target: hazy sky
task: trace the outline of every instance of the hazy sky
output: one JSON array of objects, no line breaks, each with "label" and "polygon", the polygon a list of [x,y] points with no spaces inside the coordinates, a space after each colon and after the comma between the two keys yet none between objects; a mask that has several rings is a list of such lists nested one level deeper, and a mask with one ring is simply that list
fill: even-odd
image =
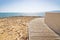
[{"label": "hazy sky", "polygon": [[55,10],[60,10],[60,0],[0,0],[0,12],[17,12],[30,13],[34,13],[43,12]]}]

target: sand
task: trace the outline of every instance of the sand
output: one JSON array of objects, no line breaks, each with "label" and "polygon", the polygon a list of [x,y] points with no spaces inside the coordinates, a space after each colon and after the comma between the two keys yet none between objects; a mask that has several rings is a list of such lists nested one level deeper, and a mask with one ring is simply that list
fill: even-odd
[{"label": "sand", "polygon": [[47,26],[44,22],[44,18],[38,17],[31,17],[33,16],[27,17],[29,16],[25,17],[27,16],[24,16],[20,17],[12,17],[4,18],[0,18],[0,40],[27,40],[29,37],[29,40],[60,40],[60,39],[59,35],[58,35]]},{"label": "sand", "polygon": [[27,40],[28,38],[28,26],[27,25],[29,21],[33,19],[33,17],[10,17],[6,18],[0,18],[0,40]]}]

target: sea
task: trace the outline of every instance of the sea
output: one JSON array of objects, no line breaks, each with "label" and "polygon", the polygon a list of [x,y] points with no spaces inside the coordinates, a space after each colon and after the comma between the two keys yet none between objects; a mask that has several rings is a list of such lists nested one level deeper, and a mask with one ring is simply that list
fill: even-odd
[{"label": "sea", "polygon": [[0,18],[6,17],[17,16],[45,16],[45,13],[34,13],[36,14],[32,13],[0,13]]}]

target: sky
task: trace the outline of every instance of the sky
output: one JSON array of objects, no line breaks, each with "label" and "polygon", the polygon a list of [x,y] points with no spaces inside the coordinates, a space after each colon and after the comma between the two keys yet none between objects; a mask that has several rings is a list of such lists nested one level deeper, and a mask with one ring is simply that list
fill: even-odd
[{"label": "sky", "polygon": [[36,13],[43,12],[56,10],[60,10],[60,0],[0,0],[0,12],[14,12],[27,13]]}]

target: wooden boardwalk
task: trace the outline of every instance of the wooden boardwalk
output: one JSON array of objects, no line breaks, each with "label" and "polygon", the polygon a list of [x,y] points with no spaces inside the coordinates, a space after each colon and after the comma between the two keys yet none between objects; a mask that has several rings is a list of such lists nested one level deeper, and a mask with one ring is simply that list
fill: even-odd
[{"label": "wooden boardwalk", "polygon": [[29,27],[29,40],[60,40],[60,39],[59,35],[58,35],[47,26],[44,22],[44,18],[37,18],[35,19],[31,21],[30,20]]}]

